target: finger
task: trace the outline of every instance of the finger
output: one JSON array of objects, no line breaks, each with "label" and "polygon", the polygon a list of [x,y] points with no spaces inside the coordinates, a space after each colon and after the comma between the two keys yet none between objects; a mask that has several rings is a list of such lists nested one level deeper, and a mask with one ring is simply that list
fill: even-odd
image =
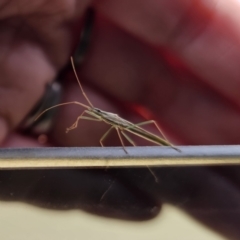
[{"label": "finger", "polygon": [[239,143],[240,126],[238,121],[239,117],[239,111],[233,104],[211,89],[206,85],[202,84],[195,75],[182,75],[174,71],[165,59],[161,57],[147,45],[139,41],[102,18],[98,16],[89,52],[86,57],[86,61],[79,72],[80,79],[86,80],[105,93],[118,100],[137,103],[145,106],[152,111],[162,127],[176,137],[180,143],[195,144],[235,144]]},{"label": "finger", "polygon": [[2,148],[16,148],[37,147],[41,147],[42,145],[35,139],[28,137],[22,136],[18,134],[12,133],[13,134],[9,134],[8,136],[3,142],[0,146]]},{"label": "finger", "polygon": [[239,189],[226,178],[214,173],[210,169],[197,167],[191,167],[187,168],[150,168],[158,178],[158,183],[154,182],[153,176],[149,173],[148,169],[118,169],[118,175],[122,177],[122,180],[131,185],[137,185],[139,190],[155,199],[166,203],[170,203],[183,209],[199,221],[230,239],[239,239],[240,234],[239,227],[238,228],[240,218],[238,209],[240,204],[240,194]]},{"label": "finger", "polygon": [[[0,93],[1,97],[0,106],[0,130],[1,134],[0,143],[9,131],[16,127],[41,97],[45,90],[46,84],[54,79],[58,70],[65,65],[73,44],[72,37],[72,32],[73,24],[65,24],[74,19],[80,19],[90,2],[89,0],[79,2],[79,8],[76,8],[76,2],[60,1],[62,2],[54,1],[45,5],[45,1],[38,0],[31,4],[21,4],[20,1],[12,1],[8,4],[2,5],[0,16],[1,21],[0,46],[2,50],[0,54],[0,72],[1,76],[0,85]],[[74,30],[80,31],[80,28]]]},{"label": "finger", "polygon": [[213,172],[214,171],[218,174],[222,176],[224,178],[228,179],[231,183],[231,184],[236,186],[239,190],[240,188],[240,182],[239,171],[240,171],[239,167],[233,166],[235,167],[228,166],[224,166],[226,167],[222,167],[212,168]]},{"label": "finger", "polygon": [[223,0],[219,1],[182,1],[177,0],[165,1],[159,1],[155,0],[149,1],[112,1],[104,0],[106,1],[96,2],[97,8],[112,21],[123,28],[141,39],[157,46],[164,46],[175,54],[192,70],[212,87],[239,105],[240,101],[238,88],[240,84],[239,78],[240,74],[238,64],[240,57],[239,25],[240,19],[238,16],[240,5],[238,1],[227,1]]},{"label": "finger", "polygon": [[[134,220],[144,220],[152,218],[158,214],[160,209],[160,204],[157,205],[152,199],[142,194],[135,189],[130,189],[114,178],[110,176],[106,171],[102,170],[46,170],[16,171],[1,171],[0,176],[0,180],[1,189],[0,198],[9,201],[24,201],[44,208],[64,210],[71,209],[81,209],[92,213],[110,217]],[[111,189],[105,197],[105,193],[111,186]]]},{"label": "finger", "polygon": [[[0,199],[10,201],[21,201],[36,205],[44,208],[64,210],[69,209],[81,209],[92,213],[110,217],[134,220],[146,220],[154,217],[159,213],[161,206],[159,202],[157,203],[147,195],[143,194],[136,189],[123,184],[116,174],[110,172],[103,169],[95,169],[63,170],[56,169],[52,170],[5,170],[0,171],[0,184],[1,190],[0,195]],[[40,147],[41,145],[33,139],[14,134],[11,134],[1,147]]]}]

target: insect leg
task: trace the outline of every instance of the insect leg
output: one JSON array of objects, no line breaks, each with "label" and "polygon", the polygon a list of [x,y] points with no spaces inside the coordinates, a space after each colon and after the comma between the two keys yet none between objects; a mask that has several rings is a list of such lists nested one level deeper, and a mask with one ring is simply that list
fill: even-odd
[{"label": "insect leg", "polygon": [[170,146],[176,150],[179,151],[181,151],[172,144],[170,142],[161,130],[156,121],[152,120],[148,120],[150,121],[145,121],[134,125],[137,126],[141,126],[149,124],[154,124],[155,126],[166,141],[168,142],[169,146]]},{"label": "insect leg", "polygon": [[123,139],[122,138],[118,127],[114,126],[116,130],[118,135],[123,148],[123,149],[127,155],[127,151],[124,145]]},{"label": "insect leg", "polygon": [[83,116],[86,112],[86,110],[84,111],[83,112],[77,119],[73,124],[73,125],[66,129],[66,133],[70,132],[69,131],[74,129],[77,128],[79,120],[82,119],[96,121],[101,121],[100,119],[96,118],[94,118]]},{"label": "insect leg", "polygon": [[104,147],[103,142],[103,141],[111,131],[114,127],[115,126],[111,126],[103,136],[101,137],[100,142],[101,146]]},{"label": "insect leg", "polygon": [[[126,139],[134,146],[136,146],[135,142],[124,132],[122,130],[121,132]],[[151,168],[147,165],[146,166],[153,177],[154,177],[156,183],[157,182],[158,184],[158,179],[156,175]]]},{"label": "insect leg", "polygon": [[102,137],[101,136],[100,143],[103,148],[103,141],[107,136],[113,128],[115,128],[119,137],[120,141],[125,152],[127,153],[127,152],[124,145],[122,138],[119,131],[118,127],[114,126],[113,126],[109,129],[108,130]]},{"label": "insect leg", "polygon": [[156,122],[157,121],[151,120],[147,121],[145,121],[134,125],[139,126],[141,126],[150,124],[154,124],[155,126],[163,137],[163,138],[169,142],[168,140],[160,128]]},{"label": "insect leg", "polygon": [[121,131],[122,135],[134,146],[136,146],[135,142],[123,131]]}]

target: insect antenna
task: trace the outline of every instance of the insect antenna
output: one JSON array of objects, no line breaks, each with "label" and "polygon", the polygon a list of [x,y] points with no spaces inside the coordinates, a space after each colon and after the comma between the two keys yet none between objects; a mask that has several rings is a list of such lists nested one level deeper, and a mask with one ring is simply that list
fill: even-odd
[{"label": "insect antenna", "polygon": [[67,105],[74,104],[79,105],[87,109],[91,108],[90,107],[86,105],[76,101],[71,101],[73,102],[67,102],[55,105],[46,109],[39,114],[34,120],[35,121],[40,117],[46,112],[50,110],[51,109],[65,105]]},{"label": "insect antenna", "polygon": [[79,86],[83,95],[87,101],[90,106],[88,106],[79,102],[75,101],[69,102],[58,104],[54,106],[50,107],[46,109],[37,116],[34,120],[35,121],[40,117],[46,112],[50,110],[51,109],[65,105],[74,104],[79,105],[85,108],[91,110],[89,109],[94,108],[93,104],[91,102],[84,91],[77,74],[74,63],[73,58],[74,57],[69,58],[71,59],[71,64],[76,78]]},{"label": "insect antenna", "polygon": [[69,58],[71,59],[71,62],[73,70],[79,86],[81,90],[83,95],[91,107],[94,108],[93,104],[91,102],[84,91],[79,79],[75,68],[73,57]]}]

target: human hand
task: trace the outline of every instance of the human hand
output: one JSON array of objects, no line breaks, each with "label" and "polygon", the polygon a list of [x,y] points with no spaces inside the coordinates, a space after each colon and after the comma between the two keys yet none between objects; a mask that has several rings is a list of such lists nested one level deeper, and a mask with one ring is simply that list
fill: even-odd
[{"label": "human hand", "polygon": [[[94,89],[84,87],[89,97],[97,107],[116,113],[120,112],[127,119],[137,123],[138,119],[135,114],[121,108],[116,102],[128,102],[141,105],[153,112],[163,129],[180,143],[189,144],[239,144],[239,107],[238,80],[239,34],[237,13],[239,9],[238,3],[224,1],[211,3],[207,6],[200,2],[196,3],[175,1],[131,1],[106,1],[96,2],[94,7],[99,12],[89,52],[79,74],[81,81],[90,83]],[[180,206],[195,217],[215,229],[232,238],[239,239],[238,225],[239,187],[238,168],[164,168],[154,170],[159,179],[159,184],[155,183],[147,169],[107,170],[107,172],[98,170],[54,171],[24,172],[24,181],[21,174],[14,173],[15,191],[19,191],[20,199],[39,203],[46,207],[46,202],[51,202],[50,207],[79,207],[89,211],[117,217],[137,219],[150,218],[157,214],[162,202],[170,202]],[[55,144],[63,146],[97,146],[100,138],[107,129],[107,125],[81,121],[77,129],[66,135],[64,130],[74,122],[79,112],[70,107],[59,108],[59,114],[51,134],[51,138]],[[75,100],[84,101],[73,80],[65,88],[65,100]],[[7,171],[2,182],[5,187],[5,197],[9,189],[10,179]],[[26,180],[35,183],[31,191],[23,185]],[[101,202],[100,198],[113,181],[114,185]],[[45,81],[39,80],[41,87],[38,95],[34,94],[37,100],[41,95]],[[11,143],[17,138],[9,138],[4,146],[17,146]],[[116,142],[118,137],[114,136],[108,142]],[[49,194],[54,187],[55,191],[54,195]],[[112,97],[112,103],[105,96]],[[25,109],[21,117],[27,113]],[[37,71],[42,72],[39,66]],[[17,123],[16,117],[12,117]]]}]

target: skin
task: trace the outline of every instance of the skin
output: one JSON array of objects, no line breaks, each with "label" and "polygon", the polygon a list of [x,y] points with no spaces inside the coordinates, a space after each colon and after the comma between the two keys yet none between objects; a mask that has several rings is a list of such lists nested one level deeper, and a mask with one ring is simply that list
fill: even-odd
[{"label": "skin", "polygon": [[[142,106],[149,110],[160,123],[162,128],[176,144],[240,144],[240,138],[240,79],[240,28],[239,5],[238,1],[221,0],[217,1],[163,0],[145,0],[53,1],[34,0],[31,4],[16,0],[11,1],[0,1],[0,76],[0,141],[2,147],[16,147],[39,146],[38,140],[20,134],[15,131],[20,123],[41,97],[46,83],[54,79],[58,72],[68,63],[70,55],[75,46],[81,28],[83,14],[88,6],[93,6],[98,13],[89,51],[84,63],[78,73],[86,93],[96,107],[111,112],[119,114],[128,120],[136,123],[144,120],[136,112],[129,108],[130,103]],[[231,239],[239,239],[240,180],[238,167],[199,168],[163,168],[154,170],[160,184],[156,183],[147,169],[83,170],[25,171],[19,172],[1,171],[0,175],[1,199],[23,201],[49,208],[67,209],[80,208],[93,213],[118,218],[137,220],[150,219],[159,213],[162,203],[167,202],[177,205],[199,221]],[[83,109],[67,106],[59,109],[54,125],[49,135],[49,146],[98,146],[100,138],[109,127],[103,124],[81,121],[77,129],[65,135],[65,128],[71,126]],[[71,70],[65,77],[63,101],[84,101]],[[119,145],[119,139],[114,134],[107,139],[106,144]],[[113,181],[112,187],[102,200],[101,197]],[[142,144],[141,140],[136,140],[136,144]]]}]

